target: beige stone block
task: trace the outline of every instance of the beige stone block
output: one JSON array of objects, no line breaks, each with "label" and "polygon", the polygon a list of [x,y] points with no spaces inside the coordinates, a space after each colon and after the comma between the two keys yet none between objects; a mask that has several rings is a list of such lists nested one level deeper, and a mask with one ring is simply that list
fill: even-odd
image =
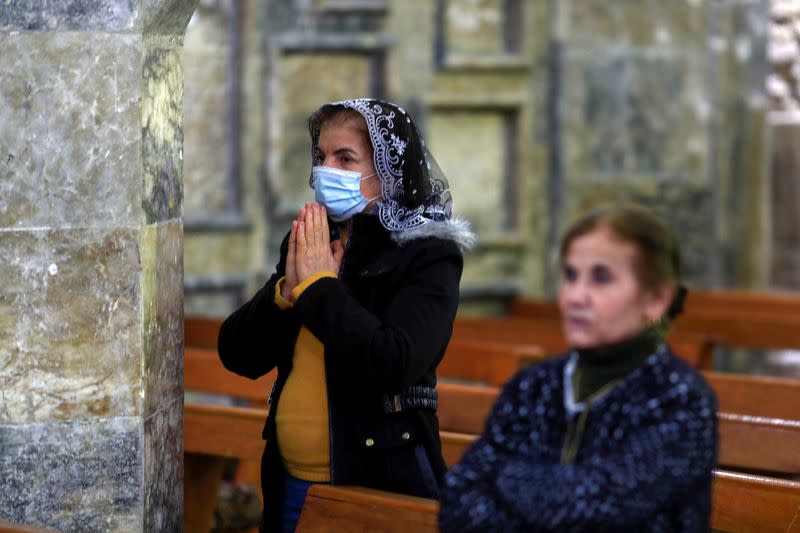
[{"label": "beige stone block", "polygon": [[607,180],[626,175],[651,179],[673,181],[708,182],[708,142],[711,109],[706,82],[705,64],[689,55],[675,52],[650,55],[639,50],[621,48],[602,56],[582,51],[568,55],[566,59],[564,110],[564,146],[565,172],[569,180]]},{"label": "beige stone block", "polygon": [[313,199],[313,190],[308,186],[311,167],[310,154],[310,141],[307,124],[308,116],[324,103],[368,95],[371,76],[370,60],[366,55],[319,53],[292,53],[280,57],[277,69],[277,82],[276,87],[280,87],[276,108],[279,114],[279,129],[276,150],[283,156],[278,166],[278,174],[271,177],[279,188],[282,205],[300,208],[301,203]]},{"label": "beige stone block", "polygon": [[190,233],[185,236],[185,270],[188,275],[201,275],[210,273],[219,274],[241,274],[249,262],[253,238],[248,232],[226,232],[222,233]]},{"label": "beige stone block", "polygon": [[144,412],[145,418],[182,398],[183,380],[183,267],[182,224],[178,220],[145,227],[141,234],[141,289],[143,354]]},{"label": "beige stone block", "polygon": [[623,43],[636,46],[669,45],[683,46],[694,43],[701,46],[706,44],[708,27],[707,23],[709,0],[631,0],[610,2],[606,0],[581,0],[561,3],[562,6],[569,5],[569,41],[580,46],[600,46],[616,43]]},{"label": "beige stone block", "polygon": [[40,33],[0,34],[0,79],[4,80],[0,100],[0,227],[82,226],[135,225],[142,217],[141,206],[142,184],[140,177],[141,137],[139,115],[142,39],[134,35],[105,33],[86,34],[77,32],[56,34]]},{"label": "beige stone block", "polygon": [[141,114],[142,162],[143,168],[144,188],[142,205],[147,224],[178,218],[182,215],[183,189],[183,107],[183,72],[180,48],[175,43],[158,39],[148,39],[145,43],[143,60]]},{"label": "beige stone block", "polygon": [[504,27],[503,0],[445,0],[446,54],[463,56],[499,55],[504,52]]},{"label": "beige stone block", "polygon": [[142,354],[140,257],[139,234],[134,230],[53,229],[37,231],[4,231],[0,242],[0,349],[0,423],[40,422],[84,418],[140,415],[142,410],[141,358]]},{"label": "beige stone block", "polygon": [[464,217],[471,221],[478,236],[501,232],[502,212],[505,208],[503,196],[504,180],[504,164],[507,148],[504,141],[504,119],[502,113],[490,111],[442,111],[432,113],[428,122],[428,143],[437,161],[447,177],[452,191],[454,214]]},{"label": "beige stone block", "polygon": [[229,35],[226,18],[220,9],[201,5],[193,17],[187,29],[183,51],[185,84],[184,103],[184,188],[186,192],[184,206],[185,214],[226,209],[225,186],[229,137],[228,125],[230,120],[228,103]]}]

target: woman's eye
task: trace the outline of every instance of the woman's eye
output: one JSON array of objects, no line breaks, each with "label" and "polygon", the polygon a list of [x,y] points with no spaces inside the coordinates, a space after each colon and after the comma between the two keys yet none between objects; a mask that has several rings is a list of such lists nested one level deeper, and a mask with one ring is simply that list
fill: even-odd
[{"label": "woman's eye", "polygon": [[577,278],[577,272],[573,267],[565,266],[562,271],[562,276],[564,281],[569,282],[574,282]]},{"label": "woman's eye", "polygon": [[592,278],[593,282],[600,284],[604,284],[610,282],[613,278],[612,274],[608,268],[604,266],[598,266],[592,268]]}]

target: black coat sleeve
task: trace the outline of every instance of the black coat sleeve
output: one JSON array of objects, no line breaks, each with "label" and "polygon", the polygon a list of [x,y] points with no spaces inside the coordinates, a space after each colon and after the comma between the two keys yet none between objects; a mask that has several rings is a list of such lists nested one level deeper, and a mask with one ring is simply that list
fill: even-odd
[{"label": "black coat sleeve", "polygon": [[711,396],[692,395],[674,402],[663,410],[671,409],[674,416],[666,416],[660,423],[644,424],[638,430],[619,443],[613,454],[587,464],[545,463],[509,447],[509,428],[525,423],[517,381],[512,381],[499,399],[488,421],[485,433],[447,474],[442,494],[439,520],[441,532],[515,531],[627,531],[645,522],[679,493],[689,491],[705,479],[710,492],[710,474],[715,462],[716,432],[715,404]]},{"label": "black coat sleeve", "polygon": [[289,310],[281,310],[274,301],[276,283],[285,275],[285,263],[288,247],[288,233],[280,248],[280,258],[275,272],[263,287],[246,303],[230,315],[222,324],[218,339],[218,350],[222,363],[228,370],[255,380],[270,371],[278,365],[282,358],[287,358],[291,355],[299,323],[297,317]]},{"label": "black coat sleeve", "polygon": [[360,382],[370,385],[383,392],[394,394],[415,383],[438,362],[438,358],[449,340],[458,303],[458,289],[463,261],[457,247],[450,241],[432,240],[416,252],[402,281],[394,289],[391,298],[380,319],[356,300],[340,280],[332,278],[322,278],[311,285],[297,298],[294,308],[307,328],[325,345],[327,358],[331,354],[338,358],[333,364],[342,365]]}]

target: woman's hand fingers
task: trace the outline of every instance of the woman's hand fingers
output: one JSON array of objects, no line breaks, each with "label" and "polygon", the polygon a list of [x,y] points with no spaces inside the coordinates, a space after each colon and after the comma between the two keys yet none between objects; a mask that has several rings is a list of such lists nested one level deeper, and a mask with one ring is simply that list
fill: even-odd
[{"label": "woman's hand fingers", "polygon": [[[296,234],[297,238],[296,247],[296,261],[298,266],[302,262],[302,258],[308,257],[308,247],[306,230],[306,225],[304,221],[297,222],[297,229]],[[298,270],[298,276],[300,273]]]},{"label": "woman's hand fingers", "polygon": [[313,246],[318,246],[320,239],[319,231],[320,227],[319,216],[319,204],[313,203],[311,207],[311,234],[313,242]]},{"label": "woman's hand fingers", "polygon": [[284,282],[282,286],[281,295],[285,300],[292,301],[291,292],[299,283],[296,266],[296,235],[297,221],[293,221],[290,233],[286,261]]},{"label": "woman's hand fingers", "polygon": [[292,285],[292,289],[298,282],[296,267],[296,251],[297,229],[297,221],[293,221],[292,223],[288,245],[288,248],[286,262],[286,271],[285,275],[286,279],[286,284]]},{"label": "woman's hand fingers", "polygon": [[327,216],[327,212],[324,206],[320,206],[320,228],[321,244],[326,250],[329,249],[331,243],[330,240],[330,230]]},{"label": "woman's hand fingers", "polygon": [[296,231],[296,245],[295,260],[298,283],[309,276],[320,272],[329,271],[338,273],[344,251],[340,240],[335,241],[335,245],[331,243],[327,218],[327,213],[324,207],[315,203],[307,205],[301,212],[302,220],[297,222]]},{"label": "woman's hand fingers", "polygon": [[313,212],[314,210],[313,203],[306,208],[304,218],[302,222],[305,229],[305,237],[307,245],[309,248],[313,246],[314,240],[314,225]]}]

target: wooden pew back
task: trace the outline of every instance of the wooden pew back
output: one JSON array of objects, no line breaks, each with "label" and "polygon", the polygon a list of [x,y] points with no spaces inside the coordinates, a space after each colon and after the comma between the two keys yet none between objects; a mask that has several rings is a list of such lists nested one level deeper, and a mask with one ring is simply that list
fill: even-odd
[{"label": "wooden pew back", "polygon": [[437,521],[438,501],[358,487],[335,487],[323,485],[313,485],[308,492],[296,530],[299,533],[375,532],[390,533],[434,533],[438,531]]},{"label": "wooden pew back", "polygon": [[[325,533],[338,531],[404,533],[410,531],[417,533],[437,533],[438,502],[430,500],[357,487],[315,485],[310,488],[297,527],[298,533],[315,532]],[[738,532],[781,532],[800,533],[800,483],[717,470],[714,474],[712,501],[711,527],[716,530]]]},{"label": "wooden pew back", "polygon": [[490,385],[501,385],[512,375],[528,361],[541,357],[543,353],[538,346],[528,345],[520,345],[471,339],[454,339],[449,343],[444,357],[437,368],[437,375],[442,377],[451,378],[483,383]]},{"label": "wooden pew back", "polygon": [[224,368],[216,352],[208,349],[196,348],[186,346],[184,354],[184,390],[203,392],[239,398],[248,400],[254,407],[266,407],[268,395],[276,377],[275,370],[256,380],[252,380],[235,374]]},{"label": "wooden pew back", "polygon": [[738,532],[779,532],[796,533],[800,532],[800,483],[770,478],[723,471],[716,471],[713,488],[711,525],[716,530]]},{"label": "wooden pew back", "polygon": [[224,319],[198,316],[186,316],[184,323],[184,343],[186,347],[202,348],[217,351],[217,341],[220,328]]}]

